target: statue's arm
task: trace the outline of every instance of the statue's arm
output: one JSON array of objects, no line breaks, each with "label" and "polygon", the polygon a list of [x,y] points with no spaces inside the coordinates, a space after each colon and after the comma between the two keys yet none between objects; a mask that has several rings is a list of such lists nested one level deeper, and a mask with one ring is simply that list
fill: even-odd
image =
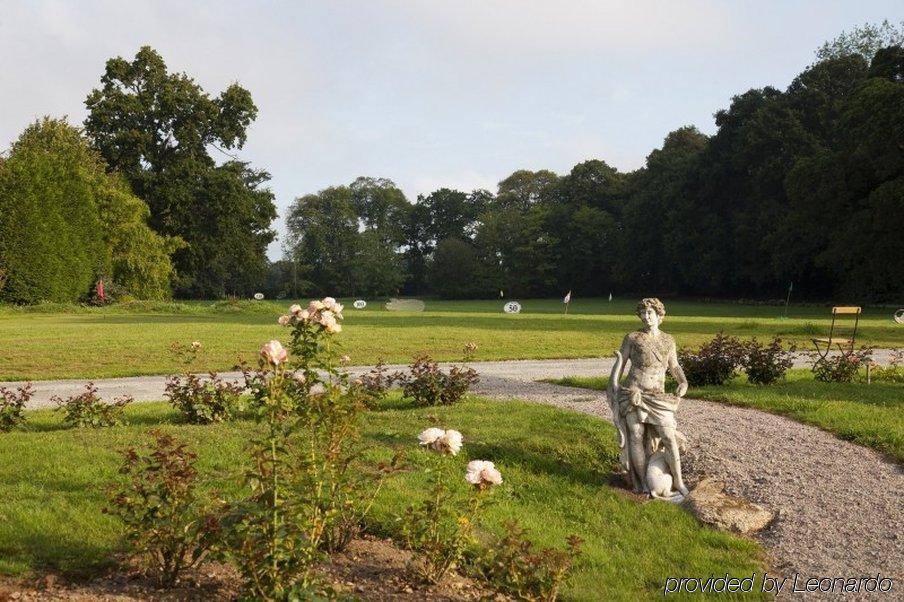
[{"label": "statue's arm", "polygon": [[668,363],[669,372],[678,384],[676,392],[678,397],[682,397],[686,394],[688,387],[688,383],[685,375],[678,361],[676,347],[673,342],[670,349]]},{"label": "statue's arm", "polygon": [[630,336],[626,335],[623,340],[621,347],[618,353],[621,360],[620,365],[620,369],[618,370],[618,374],[614,374],[616,384],[619,384],[630,362],[632,342]]}]

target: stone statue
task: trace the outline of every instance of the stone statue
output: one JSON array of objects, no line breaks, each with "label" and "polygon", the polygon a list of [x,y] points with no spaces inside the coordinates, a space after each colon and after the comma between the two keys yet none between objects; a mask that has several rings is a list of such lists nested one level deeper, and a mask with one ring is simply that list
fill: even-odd
[{"label": "stone statue", "polygon": [[[610,376],[608,396],[614,422],[619,434],[621,468],[628,473],[632,488],[636,491],[650,493],[653,497],[679,502],[688,494],[682,475],[680,453],[687,439],[677,429],[675,412],[689,385],[677,359],[676,345],[673,338],[658,329],[665,315],[664,305],[657,298],[645,298],[638,303],[636,312],[644,327],[625,336]],[[666,370],[678,383],[676,394],[665,393]],[[619,383],[629,364],[628,375],[624,383]]]}]

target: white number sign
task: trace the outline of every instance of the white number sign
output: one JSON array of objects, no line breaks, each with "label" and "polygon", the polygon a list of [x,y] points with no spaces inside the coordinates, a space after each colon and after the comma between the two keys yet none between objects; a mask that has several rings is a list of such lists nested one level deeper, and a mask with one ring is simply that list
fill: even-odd
[{"label": "white number sign", "polygon": [[522,307],[520,303],[516,301],[510,301],[504,305],[504,313],[515,314],[520,313]]}]

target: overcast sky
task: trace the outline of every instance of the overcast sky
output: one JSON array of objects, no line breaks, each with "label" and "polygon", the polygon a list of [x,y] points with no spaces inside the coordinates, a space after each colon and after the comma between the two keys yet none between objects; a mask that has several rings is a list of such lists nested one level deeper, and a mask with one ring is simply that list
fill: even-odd
[{"label": "overcast sky", "polygon": [[[31,120],[46,114],[83,122],[85,95],[98,84],[106,59],[118,55],[131,59],[141,45],[149,44],[162,54],[170,70],[189,73],[213,96],[234,80],[249,88],[260,112],[240,157],[269,172],[281,215],[295,197],[366,175],[392,178],[411,199],[440,187],[494,189],[497,182],[517,169],[550,169],[563,174],[580,161],[597,157],[622,170],[636,170],[670,130],[691,123],[707,134],[714,131],[713,112],[728,105],[732,95],[767,84],[783,88],[810,62],[821,43],[861,23],[904,19],[904,4],[900,0],[878,1],[637,2],[495,0],[310,2],[87,1],[0,0],[0,148],[5,148]],[[278,241],[270,249],[271,258],[280,257]]]}]

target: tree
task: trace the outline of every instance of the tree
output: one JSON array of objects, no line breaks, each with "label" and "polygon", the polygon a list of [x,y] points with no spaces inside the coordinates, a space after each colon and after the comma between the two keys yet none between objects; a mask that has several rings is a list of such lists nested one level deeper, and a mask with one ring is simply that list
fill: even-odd
[{"label": "tree", "polygon": [[7,282],[2,294],[5,299],[19,303],[46,301],[72,302],[85,298],[98,278],[105,278],[123,292],[142,298],[163,298],[168,296],[172,267],[169,256],[179,241],[159,237],[146,225],[148,207],[132,194],[120,177],[107,174],[103,160],[78,130],[62,120],[45,118],[28,127],[13,146],[9,158],[0,167],[0,264],[7,274]]},{"label": "tree", "polygon": [[496,205],[503,209],[513,208],[523,213],[527,211],[540,200],[545,189],[558,180],[558,176],[553,172],[548,170],[540,170],[535,172],[527,170],[518,170],[503,180],[499,182],[496,198]]},{"label": "tree", "polygon": [[359,177],[350,185],[353,201],[362,226],[365,230],[374,231],[384,242],[399,244],[404,240],[403,223],[404,217],[409,207],[409,203],[404,194],[391,180],[384,178]]},{"label": "tree", "polygon": [[490,289],[482,277],[481,266],[476,252],[471,244],[463,240],[455,238],[449,238],[439,242],[430,266],[430,280],[432,288],[440,297],[456,299],[486,296],[490,293]]},{"label": "tree", "polygon": [[359,220],[350,188],[345,185],[326,189],[296,199],[290,208],[287,218],[288,237],[285,252],[305,272],[305,278],[312,283],[312,289],[303,292],[314,295],[330,295],[351,294],[355,292],[355,261],[359,254],[358,225]]},{"label": "tree", "polygon": [[634,174],[630,181],[628,198],[623,209],[619,233],[620,256],[616,266],[615,280],[630,290],[638,292],[649,291],[672,292],[680,289],[681,285],[676,278],[680,271],[677,258],[666,252],[666,233],[672,231],[680,238],[674,213],[677,205],[681,203],[693,172],[699,168],[700,157],[707,147],[708,138],[691,125],[668,133],[660,149],[655,149],[648,155],[645,167]]},{"label": "tree", "polygon": [[833,40],[824,43],[816,53],[817,59],[822,60],[853,55],[858,55],[868,62],[872,60],[877,51],[882,48],[904,45],[904,20],[897,26],[884,19],[880,25],[866,23],[862,26],[856,27],[849,32],[843,32]]},{"label": "tree", "polygon": [[264,273],[266,265],[266,248],[276,235],[269,227],[276,214],[272,193],[264,187],[270,176],[236,160],[217,166],[208,149],[241,149],[246,140],[247,129],[258,113],[249,92],[235,83],[213,99],[186,74],[170,74],[161,56],[148,46],[142,47],[131,62],[119,57],[108,60],[100,88],[93,90],[85,101],[89,114],[84,127],[112,169],[123,173],[137,195],[146,200],[151,210],[151,226],[161,234],[181,237],[188,245],[175,255],[179,292],[193,296],[220,296],[230,292],[247,294]]}]

